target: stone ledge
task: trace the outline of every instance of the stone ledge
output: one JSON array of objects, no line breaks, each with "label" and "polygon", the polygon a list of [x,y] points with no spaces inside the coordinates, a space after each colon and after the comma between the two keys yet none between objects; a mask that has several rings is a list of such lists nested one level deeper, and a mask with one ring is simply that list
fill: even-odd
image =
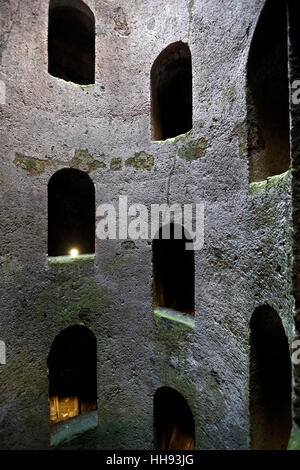
[{"label": "stone ledge", "polygon": [[49,265],[58,265],[63,264],[63,265],[81,262],[94,262],[95,258],[95,254],[88,254],[86,255],[80,255],[76,257],[66,256],[50,257],[49,256],[47,260]]},{"label": "stone ledge", "polygon": [[96,428],[98,424],[98,415],[97,411],[92,411],[77,416],[61,422],[55,425],[51,430],[50,443],[51,446],[56,446],[74,439],[83,433],[89,430]]},{"label": "stone ledge", "polygon": [[178,142],[179,141],[185,141],[191,134],[193,130],[194,129],[191,129],[185,133],[177,135],[177,136],[169,138],[162,140],[151,140],[151,142],[152,144],[167,145],[173,144]]},{"label": "stone ledge", "polygon": [[73,87],[82,88],[87,88],[95,86],[95,83],[87,84],[78,84],[69,80],[69,81],[63,79],[55,76],[51,74],[48,71],[48,75],[53,79],[57,80],[57,81],[67,85],[72,85]]},{"label": "stone ledge", "polygon": [[290,182],[290,170],[287,171],[281,174],[270,177],[265,180],[257,182],[253,182],[249,184],[249,190],[250,194],[263,194],[273,188],[283,187],[289,184]]},{"label": "stone ledge", "polygon": [[158,307],[157,306],[154,310],[154,316],[156,317],[165,319],[176,322],[177,324],[181,324],[189,328],[194,330],[195,328],[195,319],[191,315],[187,314],[174,310],[170,308]]}]

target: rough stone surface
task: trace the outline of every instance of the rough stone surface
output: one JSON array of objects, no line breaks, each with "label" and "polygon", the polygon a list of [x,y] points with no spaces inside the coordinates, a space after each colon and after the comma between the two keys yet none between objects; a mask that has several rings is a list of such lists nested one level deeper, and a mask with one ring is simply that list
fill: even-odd
[{"label": "rough stone surface", "polygon": [[135,154],[135,156],[126,160],[125,165],[126,167],[130,167],[130,166],[136,169],[137,170],[144,170],[151,171],[154,165],[154,159],[152,155],[148,155],[148,154],[142,151]]},{"label": "rough stone surface", "polygon": [[[6,342],[8,364],[0,366],[0,449],[48,449],[50,445],[47,357],[53,340],[62,329],[75,324],[85,324],[97,337],[99,425],[64,446],[73,449],[151,449],[153,445],[153,395],[160,386],[172,386],[185,397],[194,415],[197,449],[247,449],[249,444],[248,397],[249,321],[256,307],[268,304],[279,313],[290,341],[293,335],[293,299],[291,295],[292,250],[291,229],[291,181],[289,175],[278,184],[266,183],[265,187],[249,187],[245,128],[246,110],[246,64],[251,41],[263,2],[256,0],[166,0],[162,9],[162,1],[86,0],[96,19],[96,84],[83,88],[54,78],[47,73],[47,42],[48,2],[37,0],[0,1],[1,34],[0,61],[0,79],[6,82],[7,102],[0,109],[1,168],[0,173],[0,212],[1,216],[0,291],[1,296],[0,339]],[[50,263],[47,259],[47,183],[56,170],[74,166],[89,172],[96,188],[96,204],[118,201],[119,195],[127,195],[131,203],[205,203],[205,245],[195,256],[195,329],[185,329],[180,324],[154,319],[152,301],[152,249],[148,241],[136,241],[135,246],[117,241],[97,241],[95,260],[81,260],[75,263]],[[185,136],[162,143],[150,141],[150,73],[153,62],[165,47],[175,41],[187,42],[191,48],[193,68],[193,130]],[[115,172],[116,156],[125,163]]]}]

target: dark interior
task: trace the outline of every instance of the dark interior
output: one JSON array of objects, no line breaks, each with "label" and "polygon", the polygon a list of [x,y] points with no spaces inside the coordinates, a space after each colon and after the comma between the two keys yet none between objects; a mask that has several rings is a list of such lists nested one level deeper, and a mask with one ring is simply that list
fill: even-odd
[{"label": "dark interior", "polygon": [[[96,349],[96,339],[92,332],[85,327],[81,326],[72,326],[61,332],[55,339],[52,345],[48,359],[49,375],[49,393],[51,398],[57,397],[58,405],[57,417],[53,420],[53,424],[76,414],[82,414],[86,412],[97,408]],[[74,411],[74,398],[77,398],[78,410]],[[54,414],[56,410],[50,410]],[[69,402],[66,398],[70,398]]]},{"label": "dark interior", "polygon": [[95,250],[95,190],[94,185],[89,176],[85,173],[81,171],[73,169],[63,169],[54,174],[49,182],[48,189],[48,256],[59,256],[68,255],[72,248],[77,248],[80,254],[92,254]]},{"label": "dark interior", "polygon": [[195,429],[193,415],[185,399],[174,389],[167,387],[161,387],[156,393],[154,399],[154,423],[155,431],[156,449],[161,450],[194,450],[195,446]]},{"label": "dark interior", "polygon": [[53,0],[50,2],[49,17],[48,48],[48,53],[49,73],[56,77],[82,85],[94,84],[95,80],[95,21],[93,13],[84,3],[79,0],[68,1],[59,3]]},{"label": "dark interior", "polygon": [[152,108],[152,136],[153,140],[165,140],[187,132],[192,129],[192,64],[191,53],[188,45],[181,42],[177,42],[167,47],[159,56],[152,67],[151,76]]},{"label": "dark interior", "polygon": [[252,450],[286,450],[292,425],[291,408],[291,365],[288,341],[280,318],[275,310],[267,306],[256,309],[251,320],[250,353],[250,426],[251,446]]},{"label": "dark interior", "polygon": [[174,224],[170,224],[170,239],[163,239],[163,227],[159,232],[159,239],[153,239],[153,258],[154,280],[155,300],[156,306],[165,307],[194,315],[194,251],[190,250],[186,250],[186,242],[190,239],[185,237],[184,232],[181,227],[182,239],[175,239],[174,234]]},{"label": "dark interior", "polygon": [[249,177],[251,182],[264,180],[268,177],[282,173],[288,170],[290,166],[289,131],[289,94],[288,71],[287,34],[287,23],[286,2],[282,0],[268,0],[259,19],[253,39],[249,55],[247,83],[248,135],[249,169]]}]

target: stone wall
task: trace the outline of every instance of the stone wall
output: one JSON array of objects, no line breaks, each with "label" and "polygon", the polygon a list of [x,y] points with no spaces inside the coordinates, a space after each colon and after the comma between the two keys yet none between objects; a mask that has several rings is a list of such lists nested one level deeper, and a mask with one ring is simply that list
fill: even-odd
[{"label": "stone wall", "polygon": [[[6,82],[7,105],[0,106],[1,282],[0,339],[7,343],[7,365],[0,365],[0,447],[4,449],[47,449],[50,443],[47,357],[53,340],[61,330],[75,324],[87,325],[97,338],[99,427],[83,434],[65,447],[81,449],[151,449],[153,445],[153,397],[159,386],[173,387],[185,397],[193,413],[196,427],[196,448],[201,449],[247,449],[249,445],[249,323],[255,308],[268,304],[278,312],[291,342],[293,331],[293,300],[291,294],[292,248],[291,231],[291,179],[289,173],[249,186],[247,153],[246,66],[251,42],[263,3],[259,0],[166,0],[162,8],[162,0],[86,0],[96,20],[96,68],[94,85],[83,88],[48,75],[47,51],[48,2],[44,0],[10,0],[0,3],[1,30],[0,79]],[[47,258],[47,183],[56,170],[69,167],[81,169],[89,174],[96,186],[96,204],[118,201],[119,195],[127,195],[130,203],[205,203],[205,243],[203,249],[195,253],[195,328],[153,315],[152,292],[152,251],[150,242],[97,241],[95,257],[52,264]],[[151,142],[150,93],[150,75],[152,64],[163,49],[177,40],[188,43],[192,54],[193,74],[193,130],[183,136],[163,142]]]}]

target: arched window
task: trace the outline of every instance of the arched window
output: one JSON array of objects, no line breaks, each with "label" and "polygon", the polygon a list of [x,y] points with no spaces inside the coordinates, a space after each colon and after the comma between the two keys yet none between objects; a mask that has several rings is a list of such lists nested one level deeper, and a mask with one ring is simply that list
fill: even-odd
[{"label": "arched window", "polygon": [[80,0],[50,0],[49,13],[48,52],[48,69],[50,74],[56,77],[82,85],[94,84],[95,80],[95,21],[94,14],[84,2]]},{"label": "arched window", "polygon": [[64,169],[55,173],[51,178],[48,185],[48,256],[61,256],[69,254],[71,249],[77,249],[80,254],[92,254],[95,250],[95,190],[94,185],[89,176],[85,173],[81,171],[73,169]]},{"label": "arched window", "polygon": [[156,449],[161,450],[195,450],[195,428],[193,416],[189,406],[183,396],[173,389],[168,387],[163,387],[156,391],[154,398],[154,424]]},{"label": "arched window", "polygon": [[159,232],[159,238],[153,240],[153,264],[154,286],[154,301],[157,307],[163,307],[194,315],[194,273],[195,269],[194,264],[194,251],[186,249],[186,243],[190,240],[185,235],[183,228],[177,224],[176,229],[181,235],[181,239],[176,239],[175,228],[175,224],[170,224],[170,235],[169,239],[164,239],[164,230],[166,230],[167,226],[162,227]]},{"label": "arched window", "polygon": [[155,61],[152,67],[151,74],[151,101],[152,123],[152,140],[165,140],[187,132],[192,129],[192,62],[191,53],[188,45],[182,42],[176,42],[164,49]]},{"label": "arched window", "polygon": [[249,176],[250,182],[261,181],[288,170],[290,165],[289,132],[289,95],[288,72],[287,23],[286,1],[281,0],[268,0],[262,12],[255,31],[249,55],[247,73],[247,98],[248,132]]},{"label": "arched window", "polygon": [[52,345],[48,359],[49,375],[50,417],[50,424],[51,426],[74,417],[97,409],[97,390],[96,367],[96,339],[94,335],[88,328],[81,326],[72,326],[61,332],[55,339]]},{"label": "arched window", "polygon": [[250,324],[251,329],[250,338],[250,445],[253,450],[283,450],[287,448],[292,424],[291,411],[291,367],[288,341],[281,320],[276,311],[268,306],[263,306],[254,311]]}]

